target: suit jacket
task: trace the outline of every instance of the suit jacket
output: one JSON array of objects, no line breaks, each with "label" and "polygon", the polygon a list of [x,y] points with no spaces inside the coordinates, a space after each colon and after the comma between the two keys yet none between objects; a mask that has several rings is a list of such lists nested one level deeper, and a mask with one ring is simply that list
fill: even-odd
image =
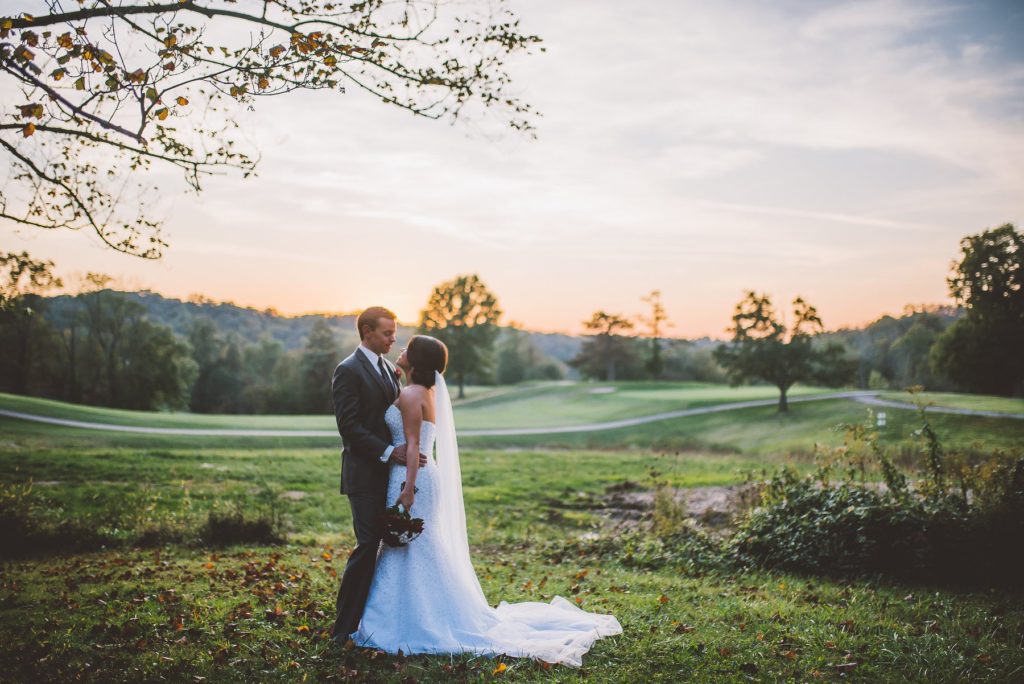
[{"label": "suit jacket", "polygon": [[[332,396],[338,429],[343,443],[341,462],[341,494],[375,494],[386,495],[388,480],[388,465],[379,461],[390,442],[390,432],[384,420],[384,413],[397,396],[397,380],[391,389],[378,370],[359,349],[336,366],[332,381]],[[385,358],[384,365],[394,378],[394,369]]]}]

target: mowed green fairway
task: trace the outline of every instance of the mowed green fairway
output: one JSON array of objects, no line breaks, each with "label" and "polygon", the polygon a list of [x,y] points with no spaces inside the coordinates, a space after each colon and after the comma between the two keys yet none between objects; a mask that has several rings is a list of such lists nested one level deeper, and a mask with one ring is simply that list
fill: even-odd
[{"label": "mowed green fairway", "polygon": [[[755,400],[776,399],[779,393],[775,388],[762,386],[733,388],[726,385],[699,383],[655,383],[621,382],[617,383],[572,383],[519,388],[474,400],[470,399],[456,407],[457,427],[462,429],[515,428],[536,428],[596,423],[650,415],[682,409]],[[790,394],[794,397],[828,393],[832,390],[808,387],[795,387]]]},{"label": "mowed green fairway", "polygon": [[[775,388],[762,386],[732,388],[726,385],[695,383],[541,383],[481,391],[474,387],[465,400],[455,402],[457,428],[462,429],[529,428],[577,425],[639,417],[681,409],[754,400],[774,399],[779,394]],[[335,430],[335,421],[332,415],[309,416],[273,415],[252,416],[232,415],[207,415],[177,412],[142,412],[77,405],[56,401],[0,393],[0,409],[79,421],[148,427],[289,430]],[[796,386],[789,395],[795,397],[829,393],[826,389]]]},{"label": "mowed green fairway", "polygon": [[[922,392],[919,397],[924,401],[935,406],[977,410],[996,411],[1008,413],[1024,414],[1024,399],[954,393]],[[896,401],[907,401],[907,392],[884,392],[879,396],[884,399]]]},{"label": "mowed green fairway", "polygon": [[[697,449],[767,455],[811,452],[815,444],[838,445],[843,439],[837,425],[870,421],[874,411],[848,398],[792,403],[788,414],[779,414],[773,405],[676,418],[617,429],[531,435],[461,437],[463,445],[484,448],[560,448],[597,450],[646,449],[672,450]],[[556,427],[592,424],[673,411],[754,400],[775,400],[778,391],[769,387],[738,387],[693,383],[547,383],[475,392],[454,407],[458,430]],[[334,416],[245,416],[123,411],[0,394],[0,408],[72,420],[139,427],[262,430],[317,430],[325,436],[302,437],[202,436],[117,433],[38,424],[0,416],[0,434],[20,444],[58,444],[66,447],[123,446],[161,448],[190,447],[291,448],[338,446]],[[991,448],[1011,448],[1024,445],[1024,420],[932,413],[928,417],[947,445],[970,448],[979,443]],[[881,435],[882,443],[903,449],[913,442],[920,423],[916,409],[885,408],[887,424]],[[1024,413],[1024,400],[946,394],[926,397],[938,405],[960,408],[981,408]],[[792,398],[821,396],[826,390],[795,387]],[[909,402],[908,394],[886,393],[885,398]]]}]

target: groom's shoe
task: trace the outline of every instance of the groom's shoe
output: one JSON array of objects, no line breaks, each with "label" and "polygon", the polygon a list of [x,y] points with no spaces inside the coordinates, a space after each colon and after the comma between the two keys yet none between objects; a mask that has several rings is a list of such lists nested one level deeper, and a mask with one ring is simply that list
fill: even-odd
[{"label": "groom's shoe", "polygon": [[335,644],[340,647],[345,647],[351,641],[350,636],[351,632],[345,632],[338,629],[337,622],[332,626],[329,639]]}]

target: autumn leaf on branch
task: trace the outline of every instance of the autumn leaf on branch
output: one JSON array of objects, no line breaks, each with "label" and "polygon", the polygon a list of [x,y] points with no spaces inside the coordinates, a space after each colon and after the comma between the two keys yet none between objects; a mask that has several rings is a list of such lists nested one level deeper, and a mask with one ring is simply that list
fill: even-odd
[{"label": "autumn leaf on branch", "polygon": [[60,4],[37,0],[36,12],[0,18],[0,74],[8,92],[20,92],[30,105],[4,109],[0,119],[0,154],[6,154],[8,171],[0,198],[0,217],[22,224],[47,229],[92,230],[108,247],[144,258],[159,258],[165,247],[159,220],[148,214],[146,173],[154,164],[179,168],[191,190],[200,191],[205,176],[227,167],[248,176],[255,168],[257,153],[243,145],[235,113],[261,97],[282,96],[297,90],[356,91],[425,118],[452,121],[491,110],[514,130],[532,132],[535,111],[513,94],[505,62],[512,55],[529,51],[541,39],[523,32],[504,0],[369,2],[337,4],[331,0],[168,0],[161,2],[82,0],[65,10]]}]

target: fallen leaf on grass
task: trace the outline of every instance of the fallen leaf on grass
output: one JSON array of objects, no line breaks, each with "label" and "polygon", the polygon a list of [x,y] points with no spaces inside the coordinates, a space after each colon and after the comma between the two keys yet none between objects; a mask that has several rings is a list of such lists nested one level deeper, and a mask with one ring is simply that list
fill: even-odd
[{"label": "fallen leaf on grass", "polygon": [[723,657],[730,657],[732,654],[732,650],[727,647],[720,647],[718,650],[719,655]]},{"label": "fallen leaf on grass", "polygon": [[796,659],[797,655],[795,651],[791,650],[786,651],[781,654],[787,659],[792,661]]},{"label": "fallen leaf on grass", "polygon": [[675,629],[675,633],[680,634],[692,632],[695,630],[695,627],[687,624],[679,624]]},{"label": "fallen leaf on grass", "polygon": [[990,655],[984,653],[977,656],[976,660],[980,663],[986,665],[990,663],[992,659]]}]

